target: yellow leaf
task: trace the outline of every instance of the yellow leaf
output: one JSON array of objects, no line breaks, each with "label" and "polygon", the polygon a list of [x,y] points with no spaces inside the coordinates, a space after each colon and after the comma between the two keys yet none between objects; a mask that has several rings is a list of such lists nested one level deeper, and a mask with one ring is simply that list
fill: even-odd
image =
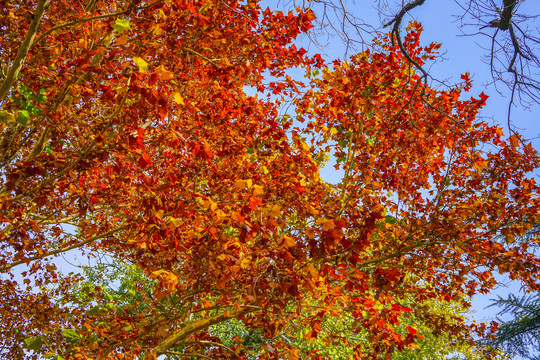
[{"label": "yellow leaf", "polygon": [[318,279],[319,275],[318,271],[316,269],[313,264],[312,265],[311,263],[306,266],[306,269],[311,277],[311,278],[316,279]]},{"label": "yellow leaf", "polygon": [[176,103],[181,105],[185,105],[184,99],[182,97],[179,92],[176,92],[174,95],[174,102],[176,102]]},{"label": "yellow leaf", "polygon": [[152,32],[153,30],[153,35],[159,36],[163,34],[165,31],[157,25],[151,28]]},{"label": "yellow leaf", "polygon": [[280,237],[281,242],[281,246],[287,248],[295,246],[296,244],[294,239],[286,235],[284,235]]},{"label": "yellow leaf", "polygon": [[159,276],[163,275],[167,273],[167,271],[163,270],[158,270],[156,271],[155,271],[151,273],[150,277],[154,279],[159,277]]},{"label": "yellow leaf", "polygon": [[281,213],[281,206],[275,205],[268,209],[268,216],[276,217],[280,215]]},{"label": "yellow leaf", "polygon": [[221,220],[222,219],[227,218],[227,214],[220,209],[219,208],[216,212],[217,217]]},{"label": "yellow leaf", "polygon": [[162,65],[156,69],[157,71],[159,80],[166,81],[174,78],[174,77],[173,73],[167,70]]},{"label": "yellow leaf", "polygon": [[254,188],[253,193],[254,196],[264,194],[264,190],[262,186],[257,185],[253,185],[255,186],[252,188]]},{"label": "yellow leaf", "polygon": [[301,148],[305,151],[309,151],[310,150],[310,146],[303,141],[300,141]]},{"label": "yellow leaf", "polygon": [[78,42],[79,47],[84,48],[82,49],[87,49],[88,45],[88,43],[86,39],[79,39]]},{"label": "yellow leaf", "polygon": [[247,188],[251,188],[253,183],[251,179],[247,179],[249,180],[238,180],[235,182],[235,186],[239,189],[241,190]]},{"label": "yellow leaf", "polygon": [[335,227],[333,220],[329,219],[322,218],[318,218],[316,221],[316,224],[319,225],[323,224],[323,230],[326,231],[331,229]]},{"label": "yellow leaf", "polygon": [[145,73],[147,69],[148,65],[148,63],[141,58],[137,57],[134,57],[133,60],[135,63],[139,68],[139,72],[141,73]]},{"label": "yellow leaf", "polygon": [[326,221],[323,225],[323,231],[327,231],[334,228],[335,226],[334,222],[332,221],[334,220],[330,220]]},{"label": "yellow leaf", "polygon": [[153,215],[159,219],[161,220],[163,218],[164,212],[163,210],[158,210],[156,211],[154,207],[153,209]]},{"label": "yellow leaf", "polygon": [[249,268],[248,267],[251,261],[247,258],[245,257],[241,260],[240,265],[240,267],[243,269]]},{"label": "yellow leaf", "polygon": [[211,200],[205,200],[204,203],[204,207],[209,210],[214,211],[217,209],[217,203],[216,203]]},{"label": "yellow leaf", "polygon": [[227,256],[229,255],[223,254],[220,255],[216,258],[222,261],[228,260],[229,257]]},{"label": "yellow leaf", "polygon": [[240,190],[242,190],[246,188],[247,186],[247,184],[245,180],[238,180],[235,182],[235,186]]},{"label": "yellow leaf", "polygon": [[289,360],[298,360],[299,358],[299,354],[300,350],[298,349],[291,349],[293,350],[289,350],[288,359]]},{"label": "yellow leaf", "polygon": [[176,228],[180,226],[182,223],[182,221],[180,219],[176,218],[169,218],[169,222]]}]

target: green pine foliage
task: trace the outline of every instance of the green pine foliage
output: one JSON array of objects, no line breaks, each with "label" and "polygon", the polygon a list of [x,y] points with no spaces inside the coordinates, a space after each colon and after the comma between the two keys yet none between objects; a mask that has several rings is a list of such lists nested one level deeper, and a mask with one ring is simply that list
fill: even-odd
[{"label": "green pine foliage", "polygon": [[520,297],[511,294],[508,298],[504,299],[499,297],[489,306],[499,306],[501,309],[498,315],[507,314],[512,316],[512,320],[506,321],[499,318],[500,325],[495,334],[495,338],[487,343],[495,347],[500,348],[510,354],[533,360],[540,360],[540,294],[527,295]]}]

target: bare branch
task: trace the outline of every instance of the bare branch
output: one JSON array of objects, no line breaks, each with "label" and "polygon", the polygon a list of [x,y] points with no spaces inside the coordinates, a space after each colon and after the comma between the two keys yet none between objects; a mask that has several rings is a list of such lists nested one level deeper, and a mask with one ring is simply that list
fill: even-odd
[{"label": "bare branch", "polygon": [[395,29],[396,27],[395,23],[397,23],[398,28],[399,27],[403,18],[406,14],[407,13],[418,6],[423,5],[425,1],[426,0],[416,0],[404,6],[398,14],[389,22],[383,25],[383,27],[387,27],[393,24]]},{"label": "bare branch", "polygon": [[513,14],[515,6],[516,6],[517,0],[505,0],[503,1],[504,7],[501,13],[501,15],[500,22],[498,27],[502,30],[507,30],[510,28]]}]

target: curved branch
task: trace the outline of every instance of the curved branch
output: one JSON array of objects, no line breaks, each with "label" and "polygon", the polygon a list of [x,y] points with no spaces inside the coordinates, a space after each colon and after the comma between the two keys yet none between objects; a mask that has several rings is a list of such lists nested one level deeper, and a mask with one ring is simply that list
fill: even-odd
[{"label": "curved branch", "polygon": [[[403,7],[399,13],[389,22],[383,25],[383,27],[387,27],[393,24],[393,27],[391,32],[393,36],[392,39],[395,37],[399,48],[401,52],[409,62],[415,66],[422,74],[422,78],[427,79],[428,73],[418,62],[413,59],[404,47],[402,43],[400,29],[401,23],[405,15],[410,11],[415,8],[424,4],[425,0],[416,0]],[[424,83],[424,91],[426,85]]]},{"label": "curved branch", "polygon": [[208,318],[204,318],[196,321],[179,330],[164,340],[152,350],[152,353],[159,355],[166,353],[169,349],[178,343],[186,339],[187,337],[196,332],[207,328],[211,326],[240,316],[257,310],[257,308],[249,307],[245,307],[232,311],[228,310],[220,314]]},{"label": "curved branch", "polygon": [[34,39],[36,34],[45,9],[46,0],[39,0],[35,11],[33,15],[33,19],[30,25],[25,38],[19,49],[18,53],[13,61],[12,65],[0,87],[0,101],[2,101],[7,95],[10,89],[21,70],[30,49],[34,42]]},{"label": "curved branch", "polygon": [[389,22],[383,25],[383,27],[387,27],[393,24],[395,29],[397,23],[398,28],[399,27],[403,18],[407,12],[408,12],[416,7],[424,4],[425,0],[416,0],[404,6],[398,14]]}]

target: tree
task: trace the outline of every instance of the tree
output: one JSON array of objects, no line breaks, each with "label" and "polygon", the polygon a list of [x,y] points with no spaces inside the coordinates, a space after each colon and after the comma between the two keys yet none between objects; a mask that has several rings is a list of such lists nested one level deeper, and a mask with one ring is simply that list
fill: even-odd
[{"label": "tree", "polygon": [[[530,108],[539,104],[540,86],[538,75],[540,67],[539,49],[540,41],[537,24],[540,15],[534,7],[526,7],[533,2],[521,0],[483,1],[482,0],[454,1],[463,11],[455,15],[464,36],[488,39],[486,47],[485,56],[482,60],[487,64],[486,72],[490,72],[495,90],[502,94],[510,93],[507,118],[509,131],[513,129],[510,122],[512,107]],[[379,0],[372,2],[378,13],[379,21],[375,21],[365,14],[370,12],[359,10],[354,1],[329,1],[309,2],[307,6],[313,9],[316,13],[321,14],[320,30],[334,37],[339,37],[344,42],[348,52],[353,52],[358,48],[362,49],[369,45],[369,40],[380,32],[391,31],[392,40],[400,46],[401,51],[415,69],[424,77],[424,81],[433,80],[435,84],[446,83],[442,79],[414,60],[402,45],[403,27],[412,19],[427,20],[417,15],[419,9],[427,7],[435,2],[423,0],[397,1]]]},{"label": "tree", "polygon": [[526,296],[519,298],[511,294],[508,298],[504,299],[499,297],[491,306],[497,306],[501,308],[499,315],[511,313],[513,319],[506,321],[499,319],[501,324],[496,330],[494,339],[488,342],[491,346],[503,348],[506,352],[530,359],[539,359],[538,349],[540,348],[540,331],[539,327],[540,321],[540,299],[538,294]]},{"label": "tree", "polygon": [[[1,2],[2,85],[1,185],[0,300],[0,341],[3,352],[17,358],[128,359],[175,355],[175,349],[188,347],[191,354],[208,351],[209,327],[234,320],[275,343],[258,349],[257,357],[298,359],[301,350],[279,336],[289,336],[292,320],[305,329],[308,340],[325,336],[319,324],[345,310],[353,319],[351,334],[364,334],[369,341],[353,348],[356,358],[378,358],[412,346],[419,337],[415,327],[398,327],[402,314],[433,320],[433,329],[453,337],[486,329],[470,327],[456,317],[452,325],[433,316],[425,300],[452,301],[467,307],[467,296],[494,286],[493,269],[523,278],[530,288],[538,290],[540,264],[527,242],[517,248],[512,242],[539,221],[538,186],[526,174],[536,168],[536,152],[516,134],[505,140],[501,129],[474,119],[486,97],[459,100],[471,83],[440,92],[431,88],[412,69],[409,60],[389,38],[380,37],[371,49],[328,67],[320,57],[296,46],[293,39],[311,29],[315,13],[299,9],[286,13],[261,9],[257,1],[185,0],[52,2],[30,2]],[[75,252],[86,255],[94,264],[102,256],[127,264],[153,282],[136,281],[129,302],[123,302],[98,284],[84,287],[82,274],[62,274],[57,258]],[[418,65],[435,56],[436,45],[419,48],[420,26],[412,23],[401,45]],[[318,165],[332,155],[345,175],[335,186],[320,180]],[[246,348],[239,338],[230,352],[221,346],[210,347],[213,359],[231,359]],[[295,66],[307,75],[306,85],[289,75]],[[294,106],[294,113],[279,114],[286,104]]]}]

